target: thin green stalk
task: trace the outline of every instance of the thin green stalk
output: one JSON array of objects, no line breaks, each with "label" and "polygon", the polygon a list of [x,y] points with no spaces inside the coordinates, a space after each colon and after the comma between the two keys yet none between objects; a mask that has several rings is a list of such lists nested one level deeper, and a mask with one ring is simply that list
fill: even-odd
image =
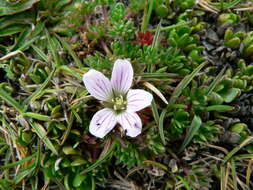
[{"label": "thin green stalk", "polygon": [[24,110],[22,106],[14,99],[7,93],[2,89],[0,87],[0,98],[2,99],[10,105],[14,107],[20,114],[23,114],[24,112]]},{"label": "thin green stalk", "polygon": [[[191,23],[193,21],[190,21],[186,22],[180,23],[165,27],[161,27],[160,31],[165,31],[173,29],[178,27],[187,25]],[[149,31],[154,32],[157,31],[155,30],[157,29],[153,29]]]},{"label": "thin green stalk", "polygon": [[144,12],[143,19],[141,27],[141,31],[143,32],[147,30],[147,28],[150,18],[153,8],[154,2],[154,0],[146,0],[146,2]]}]

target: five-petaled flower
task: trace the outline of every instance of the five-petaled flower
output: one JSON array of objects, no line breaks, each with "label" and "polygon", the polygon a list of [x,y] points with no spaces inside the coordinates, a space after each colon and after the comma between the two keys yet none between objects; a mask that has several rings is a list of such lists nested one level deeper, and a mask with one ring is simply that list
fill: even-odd
[{"label": "five-petaled flower", "polygon": [[130,62],[125,59],[117,59],[114,64],[113,70],[112,72],[111,81],[102,74],[102,73],[92,69],[83,75],[83,81],[87,90],[88,90],[91,95],[102,102],[106,108],[103,109],[95,113],[90,123],[89,129],[90,133],[97,137],[102,138],[114,128],[116,124],[120,124],[125,131],[126,129],[126,135],[131,137],[135,137],[141,133],[142,127],[142,123],[140,117],[134,112],[136,112],[150,105],[153,98],[152,94],[144,90],[138,89],[130,89],[133,79],[133,69]]}]

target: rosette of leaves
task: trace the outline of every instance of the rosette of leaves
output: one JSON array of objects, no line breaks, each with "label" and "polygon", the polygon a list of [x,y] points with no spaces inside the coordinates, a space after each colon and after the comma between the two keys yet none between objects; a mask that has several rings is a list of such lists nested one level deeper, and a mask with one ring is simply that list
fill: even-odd
[{"label": "rosette of leaves", "polygon": [[172,114],[170,132],[171,130],[171,137],[175,136],[179,136],[183,134],[184,130],[189,123],[189,116],[190,116],[188,112],[181,108],[179,107],[187,107],[184,105],[179,105],[178,104],[179,108],[173,110],[173,114]]},{"label": "rosette of leaves", "polygon": [[141,150],[139,145],[137,144],[132,143],[128,142],[124,142],[127,143],[121,146],[118,146],[114,154],[114,155],[116,159],[116,164],[118,165],[120,164],[129,169],[139,165],[145,160],[147,159],[147,156],[143,150]]},{"label": "rosette of leaves", "polygon": [[75,149],[71,146],[64,146],[62,150],[63,150],[63,154],[57,157],[48,155],[42,160],[43,166],[43,171],[45,180],[64,182],[64,185],[67,189],[86,190],[95,188],[94,180],[100,183],[105,183],[105,176],[107,171],[106,167],[102,167],[100,166],[95,170],[91,172],[85,173],[81,172],[89,166],[89,162],[81,156],[79,151],[75,148]]},{"label": "rosette of leaves", "polygon": [[159,0],[155,1],[154,5],[154,9],[157,16],[158,14],[158,16],[163,18],[168,16],[171,12],[173,10],[171,10],[169,1],[163,0]]},{"label": "rosette of leaves", "polygon": [[108,26],[108,33],[110,37],[127,40],[132,39],[133,39],[134,35],[134,31],[136,30],[134,26],[134,22],[129,19],[124,18],[126,14],[126,9],[123,3],[117,3],[113,5],[109,13],[109,19],[110,23]]},{"label": "rosette of leaves", "polygon": [[[201,55],[202,50],[203,52],[203,47],[198,45],[199,43],[199,38],[197,34],[192,34],[191,31],[191,27],[189,26],[181,26],[171,30],[168,34],[168,45],[172,47],[169,51],[173,51],[171,52],[165,52],[169,55],[166,56],[171,56],[177,54],[179,56],[175,58],[177,59],[181,58],[185,58],[185,64],[183,63],[176,64],[177,70],[180,68],[180,70],[183,69],[179,72],[182,74],[187,74],[191,71],[199,64],[205,60],[206,59],[202,56]],[[172,62],[173,66],[175,62],[173,59],[167,59]],[[181,62],[182,60],[178,61]]]},{"label": "rosette of leaves", "polygon": [[229,78],[225,78],[225,79],[221,81],[219,85],[218,84],[214,91],[216,93],[221,97],[223,101],[221,103],[224,101],[225,103],[229,103],[233,101],[234,99],[240,95],[241,91],[239,88],[235,88],[234,85],[234,80],[233,80]]},{"label": "rosette of leaves", "polygon": [[250,33],[247,33],[245,38],[242,42],[243,44],[243,48],[242,52],[244,57],[247,58],[251,58],[253,51],[253,32],[248,32]]},{"label": "rosette of leaves", "polygon": [[224,14],[220,14],[217,21],[219,25],[225,24],[229,23],[234,24],[239,22],[239,16],[237,14],[233,13],[222,13]]},{"label": "rosette of leaves", "polygon": [[182,10],[184,10],[192,8],[195,4],[195,0],[186,0],[182,1],[178,0],[174,0],[176,1],[173,1],[173,5],[176,7],[178,7]]},{"label": "rosette of leaves", "polygon": [[225,33],[224,38],[225,46],[229,48],[233,48],[238,47],[241,43],[241,39],[244,35],[244,33],[242,32],[236,32],[235,34],[231,28],[228,28]]}]

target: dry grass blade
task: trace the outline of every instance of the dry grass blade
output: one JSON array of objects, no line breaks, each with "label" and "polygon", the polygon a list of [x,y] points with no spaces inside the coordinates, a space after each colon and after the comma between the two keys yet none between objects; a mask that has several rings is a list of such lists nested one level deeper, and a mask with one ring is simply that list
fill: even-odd
[{"label": "dry grass blade", "polygon": [[213,13],[218,14],[219,10],[209,4],[209,1],[205,0],[197,0],[196,3],[198,5],[205,10]]},{"label": "dry grass blade", "polygon": [[22,54],[24,57],[25,55],[22,51],[18,50],[11,52],[4,56],[0,58],[0,62],[1,62],[10,58],[19,54]]},{"label": "dry grass blade", "polygon": [[226,154],[230,153],[228,151],[228,150],[225,149],[225,148],[218,146],[207,143],[199,142],[199,144],[202,144],[211,148],[214,148],[223,152]]},{"label": "dry grass blade", "polygon": [[145,86],[155,93],[165,104],[169,104],[168,103],[166,99],[163,95],[155,86],[148,82],[145,82],[143,83],[144,85]]},{"label": "dry grass blade", "polygon": [[252,157],[249,161],[246,172],[246,185],[249,186],[250,184],[250,180],[253,168],[253,159]]},{"label": "dry grass blade", "polygon": [[150,160],[146,160],[142,162],[145,164],[148,164],[156,166],[161,169],[167,171],[169,171],[167,167],[164,165],[158,162],[157,162]]},{"label": "dry grass blade", "polygon": [[237,179],[238,177],[237,176],[235,163],[233,159],[231,159],[231,167],[230,165],[231,169],[231,172],[233,180],[233,186],[234,190],[237,190],[238,189],[237,184]]},{"label": "dry grass blade", "polygon": [[237,146],[231,151],[230,151],[224,159],[223,162],[225,163],[230,159],[231,159],[233,155],[241,149],[252,141],[253,141],[253,136],[249,136],[249,137],[242,142],[242,143]]}]

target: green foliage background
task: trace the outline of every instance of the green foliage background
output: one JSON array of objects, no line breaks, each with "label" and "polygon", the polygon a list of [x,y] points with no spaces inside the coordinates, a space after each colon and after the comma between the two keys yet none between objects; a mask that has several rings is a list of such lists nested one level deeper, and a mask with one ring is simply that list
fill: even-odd
[{"label": "green foliage background", "polygon": [[[79,190],[110,189],[193,189],[209,190],[216,189],[252,189],[252,164],[253,156],[252,115],[253,93],[252,76],[253,72],[252,57],[253,50],[252,13],[247,8],[253,2],[236,0],[205,1],[183,0],[131,0],[127,1],[105,0],[0,0],[0,72],[1,76],[0,93],[0,189],[56,189]],[[143,133],[136,138],[128,138],[118,127],[103,139],[98,139],[88,133],[88,127],[93,114],[102,107],[100,103],[89,95],[82,82],[82,75],[92,67],[110,76],[113,63],[118,58],[129,58],[135,70],[135,77],[133,88],[145,88],[154,94],[152,106],[139,113],[143,123]]]}]

